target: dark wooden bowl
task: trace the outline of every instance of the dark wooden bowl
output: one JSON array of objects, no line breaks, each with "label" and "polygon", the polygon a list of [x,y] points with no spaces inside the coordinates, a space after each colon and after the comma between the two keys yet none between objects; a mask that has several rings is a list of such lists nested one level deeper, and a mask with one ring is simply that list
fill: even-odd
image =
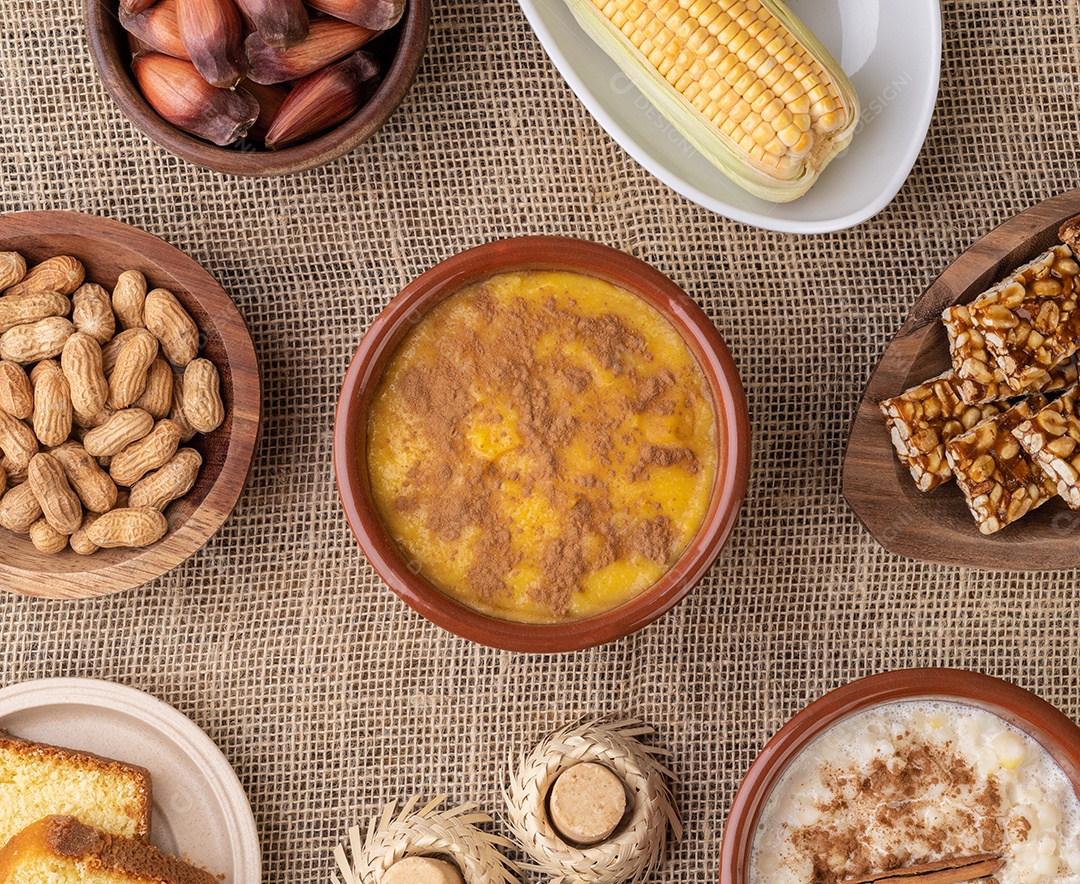
[{"label": "dark wooden bowl", "polygon": [[748,884],[750,860],[760,815],[772,790],[788,766],[804,748],[844,718],[880,705],[912,700],[942,700],[981,709],[1003,719],[1038,742],[1066,774],[1074,791],[1080,794],[1080,728],[1059,710],[1030,692],[1001,679],[965,670],[931,668],[890,671],[858,680],[822,696],[798,713],[769,741],[751,767],[738,790],[725,826],[722,842],[719,879],[722,884]]},{"label": "dark wooden bowl", "polygon": [[[509,650],[539,653],[574,651],[616,640],[651,623],[684,598],[717,558],[737,519],[748,482],[751,438],[745,396],[734,361],[712,321],[682,289],[654,268],[625,253],[603,245],[569,238],[538,236],[492,242],[454,256],[421,275],[392,300],[365,334],[346,374],[337,410],[334,444],[334,460],[339,493],[351,527],[370,563],[395,593],[420,614],[449,631],[478,643]],[[680,558],[652,587],[617,608],[583,620],[552,624],[512,622],[477,612],[450,598],[417,573],[385,530],[373,501],[367,465],[367,428],[370,403],[389,360],[407,333],[431,308],[468,285],[499,273],[532,270],[565,270],[603,279],[639,296],[669,319],[700,364],[713,398],[720,451],[712,497],[701,527]]]},{"label": "dark wooden bowl", "polygon": [[909,472],[897,459],[878,403],[949,369],[948,339],[939,315],[949,305],[969,302],[1011,271],[1057,243],[1060,223],[1080,213],[1080,188],[1046,201],[1018,215],[986,235],[956,259],[920,297],[908,318],[884,353],[868,383],[851,427],[844,460],[842,485],[844,497],[872,536],[888,551],[921,560],[996,570],[1034,571],[1080,567],[1080,512],[1072,511],[1057,497],[994,535],[981,535],[954,481],[925,493],[918,490]]},{"label": "dark wooden bowl", "polygon": [[85,0],[85,22],[93,60],[104,85],[124,113],[138,129],[167,150],[201,167],[229,174],[251,176],[282,175],[317,167],[352,151],[376,132],[400,105],[417,74],[426,49],[431,11],[431,0],[410,0],[401,22],[367,46],[383,63],[384,77],[376,92],[357,113],[330,131],[310,141],[277,151],[271,151],[242,142],[238,146],[220,147],[184,132],[161,118],[142,96],[131,72],[128,38],[118,20],[118,0]]},{"label": "dark wooden bowl", "polygon": [[196,437],[190,444],[200,450],[204,462],[193,490],[165,510],[170,529],[162,540],[144,549],[103,549],[90,556],[80,556],[69,548],[54,556],[38,552],[28,538],[0,528],[0,587],[27,595],[55,598],[81,598],[107,594],[138,586],[174,568],[199,549],[229,517],[242,491],[251,467],[260,426],[261,386],[252,340],[242,318],[229,296],[200,265],[154,235],[112,220],[66,212],[28,212],[0,216],[0,251],[18,250],[30,264],[61,253],[74,256],[84,263],[87,279],[111,289],[120,273],[131,268],[143,272],[150,284],[171,289],[198,324],[202,339],[200,354],[213,362],[219,371],[227,417],[225,423],[211,434]]}]

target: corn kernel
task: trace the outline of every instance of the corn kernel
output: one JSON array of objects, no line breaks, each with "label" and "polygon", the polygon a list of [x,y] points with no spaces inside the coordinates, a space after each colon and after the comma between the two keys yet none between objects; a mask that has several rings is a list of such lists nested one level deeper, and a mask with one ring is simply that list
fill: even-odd
[{"label": "corn kernel", "polygon": [[806,157],[824,155],[814,144],[846,126],[851,113],[827,66],[814,57],[771,8],[760,0],[588,0],[640,51],[659,75],[755,162],[795,174]]}]

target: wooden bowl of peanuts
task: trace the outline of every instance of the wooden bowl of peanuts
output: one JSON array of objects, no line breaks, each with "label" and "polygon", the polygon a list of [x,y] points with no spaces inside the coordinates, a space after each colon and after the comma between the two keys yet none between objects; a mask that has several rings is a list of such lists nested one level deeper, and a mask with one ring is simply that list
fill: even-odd
[{"label": "wooden bowl of peanuts", "polygon": [[139,586],[171,570],[198,550],[228,519],[247,481],[259,432],[261,387],[253,344],[242,317],[228,295],[199,264],[151,234],[108,219],[66,212],[25,212],[0,217],[0,586],[21,594],[54,598],[88,598]]}]

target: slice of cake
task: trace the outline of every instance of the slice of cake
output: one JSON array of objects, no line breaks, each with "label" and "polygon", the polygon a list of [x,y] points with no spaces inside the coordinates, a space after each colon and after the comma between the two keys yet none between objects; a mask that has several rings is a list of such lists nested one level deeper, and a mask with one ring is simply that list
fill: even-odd
[{"label": "slice of cake", "polygon": [[11,838],[0,852],[0,884],[132,884],[222,884],[214,875],[138,840],[105,833],[86,825],[69,816],[49,816],[28,826]]},{"label": "slice of cake", "polygon": [[151,810],[151,782],[149,772],[141,767],[79,751],[31,741],[0,731],[0,845],[31,823],[53,814],[76,816],[85,823],[110,833],[146,841],[149,837]]}]

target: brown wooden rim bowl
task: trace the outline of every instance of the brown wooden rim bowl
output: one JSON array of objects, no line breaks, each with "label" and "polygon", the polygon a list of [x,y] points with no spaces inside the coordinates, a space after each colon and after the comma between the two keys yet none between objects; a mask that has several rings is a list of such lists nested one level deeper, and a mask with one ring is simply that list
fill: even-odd
[{"label": "brown wooden rim bowl", "polygon": [[774,785],[794,758],[816,738],[848,716],[882,704],[904,700],[942,700],[983,709],[998,716],[1036,740],[1059,765],[1071,781],[1074,790],[1080,795],[1080,728],[1064,714],[1034,694],[1000,678],[965,670],[942,668],[916,668],[882,673],[857,680],[826,694],[795,715],[770,740],[750,768],[738,790],[729,814],[722,840],[720,867],[720,884],[748,884],[750,857],[758,820]]},{"label": "brown wooden rim bowl", "polygon": [[200,353],[218,368],[227,415],[224,425],[189,444],[202,452],[204,462],[193,490],[165,510],[170,529],[162,540],[144,549],[103,549],[90,556],[80,556],[68,548],[56,555],[42,554],[27,538],[0,528],[0,587],[23,594],[54,598],[81,598],[108,594],[135,587],[167,572],[196,552],[222,525],[235,507],[249,474],[260,428],[261,388],[254,347],[245,323],[230,297],[199,264],[159,238],[119,222],[95,216],[64,212],[45,211],[0,215],[0,251],[19,250],[30,265],[53,255],[70,254],[84,263],[87,280],[112,288],[120,272],[131,268],[143,272],[151,285],[170,289],[198,323],[202,339]]},{"label": "brown wooden rim bowl", "polygon": [[[564,237],[536,236],[490,242],[447,259],[406,286],[378,316],[361,341],[345,377],[337,410],[334,441],[334,461],[339,493],[351,528],[373,568],[398,596],[421,615],[454,634],[485,645],[512,651],[551,653],[577,650],[617,640],[652,622],[684,598],[717,558],[737,519],[748,480],[750,455],[750,428],[744,392],[734,361],[712,321],[684,291],[660,272],[636,258],[608,246]],[[679,560],[647,591],[620,606],[597,616],[569,623],[535,624],[508,621],[479,613],[449,598],[413,570],[385,531],[373,503],[366,464],[368,406],[386,365],[405,335],[428,310],[467,285],[504,271],[567,270],[606,280],[636,294],[661,311],[676,326],[703,369],[713,396],[722,448],[711,502],[701,527]]]},{"label": "brown wooden rim bowl", "polygon": [[384,65],[383,80],[374,94],[358,112],[330,131],[310,141],[277,151],[220,147],[184,132],[159,116],[141,94],[131,72],[127,37],[118,20],[119,0],[85,0],[85,22],[93,60],[103,83],[122,111],[138,129],[165,149],[198,166],[223,173],[247,176],[268,176],[289,174],[323,165],[355,149],[374,134],[400,105],[416,77],[425,52],[431,15],[431,0],[410,0],[400,23],[368,45]]},{"label": "brown wooden rim bowl", "polygon": [[842,470],[842,494],[869,534],[889,552],[925,561],[1000,571],[1043,571],[1080,567],[1080,544],[1077,537],[1080,516],[1057,497],[992,536],[981,534],[955,481],[926,492],[918,490],[908,469],[898,459],[878,404],[950,368],[948,338],[940,316],[946,307],[971,301],[997,281],[1059,242],[1059,225],[1080,212],[1080,188],[1050,198],[1017,214],[980,238],[949,264],[913,305],[909,317],[885,349],[866,386],[849,429]]}]

